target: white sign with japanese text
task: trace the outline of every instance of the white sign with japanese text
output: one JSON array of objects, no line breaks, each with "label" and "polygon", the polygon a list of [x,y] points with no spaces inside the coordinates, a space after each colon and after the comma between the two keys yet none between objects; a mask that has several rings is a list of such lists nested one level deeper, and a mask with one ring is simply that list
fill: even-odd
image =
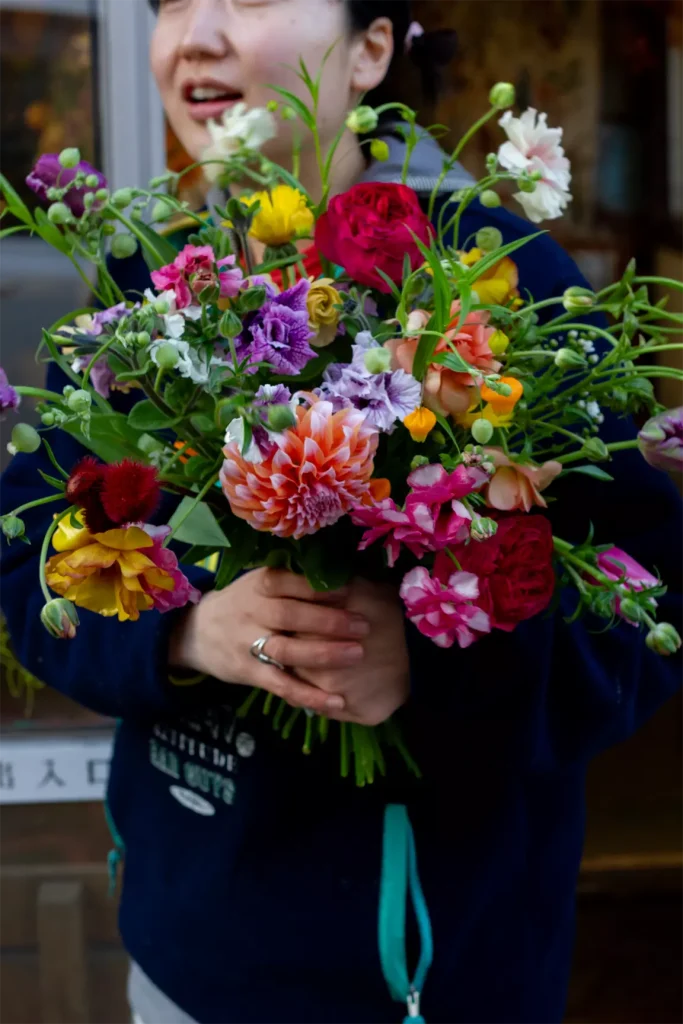
[{"label": "white sign with japanese text", "polygon": [[17,804],[92,801],[104,800],[113,744],[113,732],[98,730],[95,734],[62,733],[34,735],[3,734],[0,740],[0,804]]}]

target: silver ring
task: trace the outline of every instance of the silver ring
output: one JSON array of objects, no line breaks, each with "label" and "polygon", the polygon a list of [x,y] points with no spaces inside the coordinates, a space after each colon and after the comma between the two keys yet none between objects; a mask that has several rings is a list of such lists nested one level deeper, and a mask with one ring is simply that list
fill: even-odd
[{"label": "silver ring", "polygon": [[282,671],[286,671],[286,667],[279,661],[267,655],[264,651],[264,647],[273,634],[269,634],[260,637],[251,644],[250,649],[250,654],[255,658],[261,662],[275,667]]}]

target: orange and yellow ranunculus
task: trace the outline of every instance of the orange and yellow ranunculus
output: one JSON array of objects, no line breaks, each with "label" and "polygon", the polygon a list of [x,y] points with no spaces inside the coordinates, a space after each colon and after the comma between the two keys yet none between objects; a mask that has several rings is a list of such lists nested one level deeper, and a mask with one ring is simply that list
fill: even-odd
[{"label": "orange and yellow ranunculus", "polygon": [[[504,257],[486,270],[473,284],[473,288],[482,304],[493,304],[504,305],[518,297],[518,284],[519,278],[517,266],[509,257]],[[467,252],[460,253],[460,262],[469,267],[474,266],[487,254],[475,246]]]},{"label": "orange and yellow ranunculus", "polygon": [[76,605],[107,617],[117,615],[120,621],[137,620],[141,611],[156,608],[163,611],[197,601],[200,595],[181,572],[174,554],[162,546],[162,541],[169,531],[169,527],[128,526],[92,534],[84,527],[77,530],[66,516],[60,522],[53,538],[53,544],[57,552],[46,563],[45,579],[50,588]]}]

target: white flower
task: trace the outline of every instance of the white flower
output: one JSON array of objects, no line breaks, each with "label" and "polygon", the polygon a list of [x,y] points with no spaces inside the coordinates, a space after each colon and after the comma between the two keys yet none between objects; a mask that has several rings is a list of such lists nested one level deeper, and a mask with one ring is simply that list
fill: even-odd
[{"label": "white flower", "polygon": [[225,111],[221,123],[210,119],[207,123],[212,142],[203,153],[203,160],[216,159],[222,163],[204,165],[204,173],[208,179],[215,182],[223,171],[223,162],[231,158],[242,149],[257,151],[269,140],[275,137],[277,130],[276,122],[273,114],[264,108],[256,108],[248,109],[246,103],[240,102]]},{"label": "white flower", "polygon": [[[171,319],[179,316],[185,319],[195,321],[201,318],[201,305],[191,305],[178,311],[177,308],[175,292],[172,288],[156,294],[148,287],[144,293],[145,299],[150,303],[154,303],[160,300],[164,302],[168,308],[167,314],[163,314],[163,319],[167,326],[170,324],[176,325],[174,330],[177,330],[178,319]],[[182,337],[182,329],[179,334],[174,334],[169,329],[169,333],[173,337]]]},{"label": "white flower", "polygon": [[226,445],[232,442],[236,442],[243,459],[248,462],[259,463],[263,462],[263,456],[258,446],[252,438],[246,451],[243,451],[245,436],[245,428],[244,419],[240,416],[238,416],[228,424],[225,435],[225,441]]},{"label": "white flower", "polygon": [[590,417],[597,420],[600,417],[601,413],[600,407],[597,401],[593,400],[586,403],[585,410]]},{"label": "white flower", "polygon": [[172,345],[178,353],[178,361],[174,369],[183,377],[191,379],[195,384],[204,384],[208,382],[210,363],[199,354],[187,341],[172,337],[162,338],[154,340],[148,351],[152,360],[158,366],[157,353],[162,345]]},{"label": "white flower", "polygon": [[528,108],[518,119],[508,110],[498,121],[510,140],[502,144],[498,152],[498,160],[502,166],[513,173],[540,172],[541,176],[533,192],[519,192],[514,196],[522,206],[528,218],[535,223],[560,217],[571,199],[569,187],[571,181],[570,164],[561,145],[562,128],[548,128],[546,113],[537,114],[535,108]]}]

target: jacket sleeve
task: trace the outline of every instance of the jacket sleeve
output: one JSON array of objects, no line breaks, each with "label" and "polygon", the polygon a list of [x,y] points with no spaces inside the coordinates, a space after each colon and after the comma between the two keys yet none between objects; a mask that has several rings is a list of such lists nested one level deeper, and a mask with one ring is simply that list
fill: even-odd
[{"label": "jacket sleeve", "polygon": [[[38,572],[41,543],[56,509],[63,507],[55,502],[22,513],[30,546],[16,540],[10,545],[2,539],[2,606],[16,656],[21,664],[40,680],[96,712],[112,717],[149,716],[179,712],[194,705],[226,700],[225,687],[213,680],[191,686],[175,686],[169,682],[166,656],[168,637],[178,613],[144,612],[136,623],[124,622],[79,609],[80,625],[73,640],[54,639],[41,624],[40,612],[44,603]],[[34,455],[16,454],[3,477],[0,500],[3,515],[23,504],[52,493],[37,471],[55,474],[42,448]],[[63,430],[50,430],[49,441],[60,464],[68,471],[86,453],[81,445]],[[209,588],[212,576],[202,570],[183,567],[195,586]],[[61,392],[67,378],[52,364],[48,373],[48,388]]]},{"label": "jacket sleeve", "polygon": [[[575,605],[575,595],[565,590],[555,611],[520,624],[512,634],[496,630],[465,650],[439,650],[410,624],[406,625],[416,703],[422,705],[435,731],[441,727],[433,708],[440,708],[440,718],[473,718],[504,722],[503,734],[515,736],[520,755],[535,768],[543,770],[581,761],[628,737],[681,686],[681,654],[666,658],[646,648],[644,631],[622,621],[606,632],[603,623],[587,618],[567,623]],[[680,496],[668,476],[649,467],[636,449],[619,452],[608,467],[614,481],[604,482],[572,473],[552,486],[553,502],[549,510],[555,534],[575,543],[584,542],[592,522],[597,542],[618,545],[646,567],[659,573],[669,590],[659,602],[657,618],[680,628],[682,608],[680,570],[683,563]],[[607,415],[600,435],[607,442],[634,438],[636,429],[631,419]],[[568,270],[546,294],[559,295],[570,285],[587,285],[570,259],[562,253],[562,269]],[[449,715],[443,714],[446,699]]]}]

